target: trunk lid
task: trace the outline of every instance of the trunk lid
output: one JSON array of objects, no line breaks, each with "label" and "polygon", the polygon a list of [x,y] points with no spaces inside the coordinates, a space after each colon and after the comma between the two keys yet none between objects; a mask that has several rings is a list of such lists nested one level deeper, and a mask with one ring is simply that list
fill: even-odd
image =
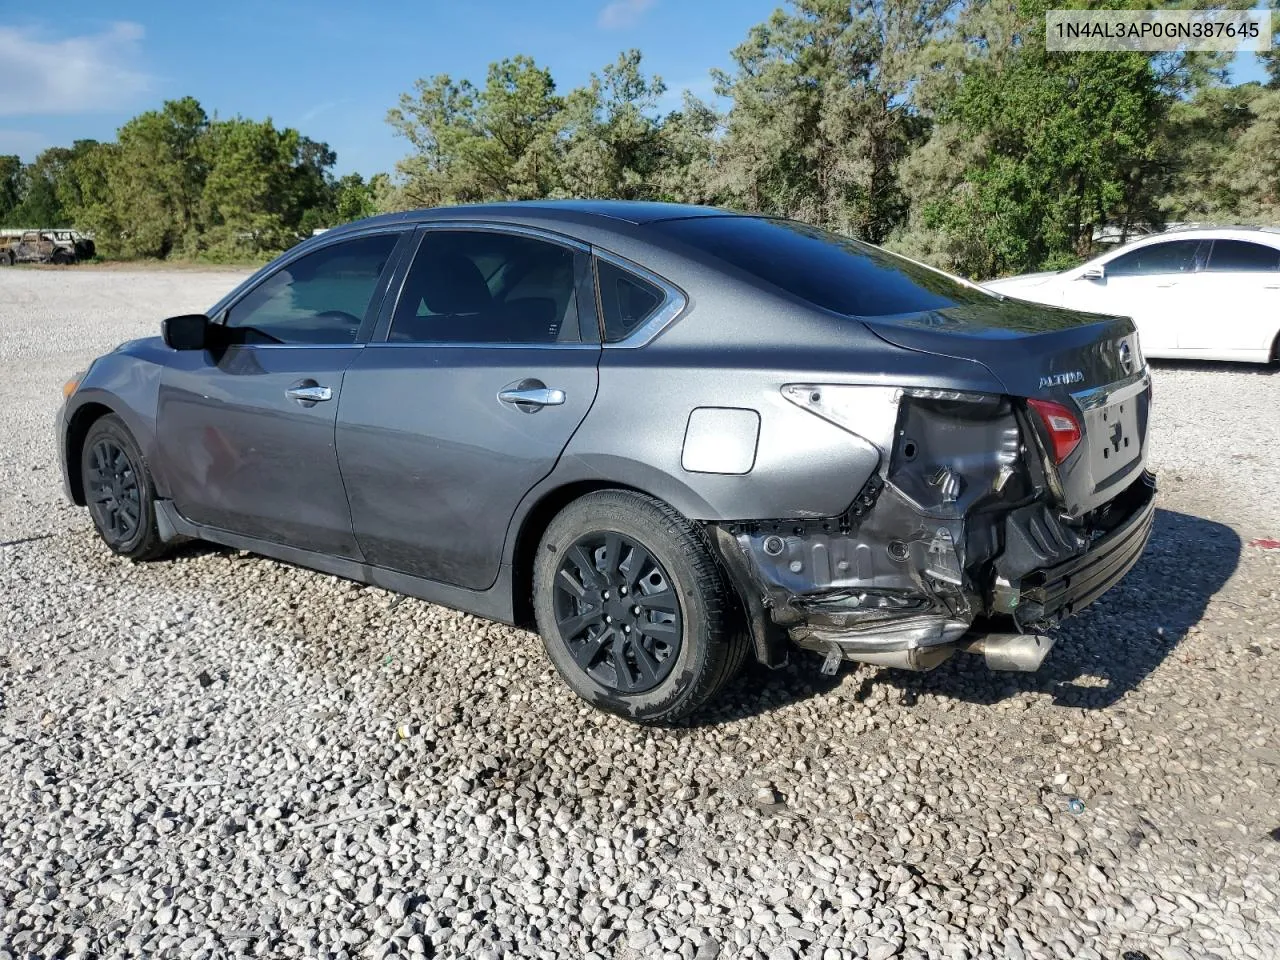
[{"label": "trunk lid", "polygon": [[[1077,517],[1106,503],[1139,477],[1145,467],[1148,449],[1147,431],[1151,388],[1133,322],[1127,318],[1096,315],[1007,300],[897,316],[860,319],[880,338],[906,349],[984,364],[1013,397],[1051,400],[1067,407],[1080,424],[1082,441],[1060,465],[1050,465],[1066,513]],[[1029,409],[1027,420],[1039,432],[1042,421]]]}]

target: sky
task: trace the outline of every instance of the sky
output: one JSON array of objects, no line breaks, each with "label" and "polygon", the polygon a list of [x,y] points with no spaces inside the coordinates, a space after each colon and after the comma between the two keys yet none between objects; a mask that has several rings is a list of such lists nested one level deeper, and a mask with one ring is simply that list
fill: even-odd
[{"label": "sky", "polygon": [[[659,74],[670,88],[662,109],[677,108],[684,88],[707,98],[711,92],[710,68],[730,65],[729,53],[781,0],[382,0],[364,5],[346,0],[222,0],[210,5],[141,0],[125,4],[64,0],[52,15],[47,4],[3,3],[0,13],[0,154],[16,153],[28,161],[43,148],[85,138],[108,140],[127,119],[168,99],[194,95],[210,115],[267,118],[329,144],[337,153],[337,173],[391,171],[410,148],[385,122],[386,113],[418,78],[444,73],[482,83],[489,63],[524,52],[550,69],[561,92],[577,86],[632,46],[643,50],[645,72]],[[1237,82],[1264,78],[1252,54],[1238,57],[1232,75]]]}]

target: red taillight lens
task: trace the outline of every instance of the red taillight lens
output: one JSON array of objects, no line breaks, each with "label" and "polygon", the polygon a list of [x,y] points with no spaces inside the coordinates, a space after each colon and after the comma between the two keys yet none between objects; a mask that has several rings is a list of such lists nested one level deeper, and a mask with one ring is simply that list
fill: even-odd
[{"label": "red taillight lens", "polygon": [[1046,400],[1028,399],[1028,406],[1037,413],[1045,427],[1048,435],[1055,464],[1060,464],[1075,450],[1082,438],[1081,425],[1074,414],[1062,404]]}]

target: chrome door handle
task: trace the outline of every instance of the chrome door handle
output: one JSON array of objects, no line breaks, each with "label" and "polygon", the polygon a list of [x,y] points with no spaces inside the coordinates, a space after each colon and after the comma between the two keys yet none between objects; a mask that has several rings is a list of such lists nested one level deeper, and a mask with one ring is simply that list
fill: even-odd
[{"label": "chrome door handle", "polygon": [[285,393],[287,398],[306,403],[312,403],[331,400],[333,395],[332,388],[325,386],[313,385],[311,386],[299,386],[288,389]]},{"label": "chrome door handle", "polygon": [[507,389],[502,391],[498,394],[498,399],[505,403],[538,407],[562,405],[566,400],[566,393],[561,389],[541,387],[539,388]]}]

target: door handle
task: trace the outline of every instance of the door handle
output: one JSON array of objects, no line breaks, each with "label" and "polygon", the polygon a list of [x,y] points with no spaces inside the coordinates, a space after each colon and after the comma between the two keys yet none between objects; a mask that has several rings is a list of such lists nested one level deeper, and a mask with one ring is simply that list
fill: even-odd
[{"label": "door handle", "polygon": [[561,405],[565,403],[566,395],[564,391],[560,389],[543,387],[529,388],[503,389],[498,395],[499,401],[523,406],[540,407]]},{"label": "door handle", "polygon": [[316,385],[302,385],[290,388],[284,392],[287,398],[303,403],[313,403],[332,400],[333,393],[331,387]]},{"label": "door handle", "polygon": [[1177,285],[1177,281],[1171,281],[1169,282],[1156,284],[1156,288],[1166,288],[1173,287]]}]

